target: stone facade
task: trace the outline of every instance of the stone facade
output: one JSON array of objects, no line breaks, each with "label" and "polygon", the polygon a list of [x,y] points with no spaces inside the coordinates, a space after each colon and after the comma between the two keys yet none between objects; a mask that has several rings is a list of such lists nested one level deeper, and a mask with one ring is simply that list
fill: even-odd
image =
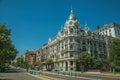
[{"label": "stone facade", "polygon": [[[56,37],[55,37],[51,39],[50,37],[47,44],[43,46],[40,50],[42,50],[42,64],[45,65],[45,62],[48,57],[52,58],[54,63],[54,65],[53,69],[56,70],[56,69],[62,71],[77,71],[79,70],[79,66],[76,62],[75,59],[79,56],[81,52],[86,51],[92,56],[97,59],[102,58],[100,59],[106,60],[107,58],[107,52],[106,37],[100,34],[93,32],[89,29],[88,25],[85,25],[84,29],[81,29],[80,23],[78,21],[75,16],[73,12],[73,10],[71,10],[70,15],[66,21],[64,25],[64,28],[59,31]],[[45,66],[44,67],[45,69]]]},{"label": "stone facade", "polygon": [[100,27],[96,30],[95,31],[95,32],[100,34],[103,35],[110,36],[116,38],[120,38],[120,25],[116,23],[109,23],[111,24],[106,24],[102,27]]}]

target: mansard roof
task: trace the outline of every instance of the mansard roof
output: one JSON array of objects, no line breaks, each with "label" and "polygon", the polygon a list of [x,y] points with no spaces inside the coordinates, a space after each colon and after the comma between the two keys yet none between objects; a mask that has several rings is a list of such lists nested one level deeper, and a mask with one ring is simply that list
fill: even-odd
[{"label": "mansard roof", "polygon": [[115,26],[120,27],[120,24],[118,24],[114,22],[113,22],[109,24],[106,24],[102,27],[100,27],[93,32],[97,32],[102,31],[109,29],[107,28],[117,27]]}]

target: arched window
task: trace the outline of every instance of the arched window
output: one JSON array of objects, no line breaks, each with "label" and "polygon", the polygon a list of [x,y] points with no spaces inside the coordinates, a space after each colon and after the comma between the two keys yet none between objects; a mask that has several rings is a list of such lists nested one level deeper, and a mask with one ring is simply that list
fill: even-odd
[{"label": "arched window", "polygon": [[71,27],[70,31],[71,35],[73,33],[73,29]]},{"label": "arched window", "polygon": [[84,41],[83,39],[82,44],[85,44],[85,40]]},{"label": "arched window", "polygon": [[73,48],[73,45],[70,45],[70,50],[74,49]]},{"label": "arched window", "polygon": [[74,39],[70,38],[70,42],[74,41],[72,40]]},{"label": "arched window", "polygon": [[70,65],[72,66],[73,65],[73,61],[70,61]]},{"label": "arched window", "polygon": [[86,47],[84,46],[83,45],[82,51],[86,51]]},{"label": "arched window", "polygon": [[77,29],[77,34],[79,34],[79,31]]},{"label": "arched window", "polygon": [[65,35],[69,34],[68,33],[68,31],[65,31]]},{"label": "arched window", "polygon": [[70,20],[69,25],[72,25],[72,21],[71,22]]}]

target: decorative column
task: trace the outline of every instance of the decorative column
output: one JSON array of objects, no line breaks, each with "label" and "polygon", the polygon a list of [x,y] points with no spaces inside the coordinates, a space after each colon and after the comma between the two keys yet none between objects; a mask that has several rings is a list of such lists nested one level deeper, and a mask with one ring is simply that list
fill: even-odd
[{"label": "decorative column", "polygon": [[64,60],[63,62],[63,71],[66,71],[65,67],[66,69],[66,64]]},{"label": "decorative column", "polygon": [[73,71],[76,71],[76,63],[77,62],[73,61]]},{"label": "decorative column", "polygon": [[68,71],[70,71],[70,66],[71,68],[70,61],[67,61],[68,63]]}]

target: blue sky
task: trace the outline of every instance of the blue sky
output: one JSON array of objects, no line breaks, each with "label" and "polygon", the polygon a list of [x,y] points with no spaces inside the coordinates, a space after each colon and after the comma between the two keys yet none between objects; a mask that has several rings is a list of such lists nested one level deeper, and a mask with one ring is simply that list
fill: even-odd
[{"label": "blue sky", "polygon": [[77,17],[77,19],[81,25],[81,26],[83,29],[86,22],[91,29],[91,30],[95,30],[97,25],[102,26],[105,24],[107,24],[113,22],[120,24],[120,0],[0,0],[0,23],[6,23],[7,27],[12,29],[12,33],[11,36],[13,43],[15,46],[19,51],[19,52],[18,56],[22,54],[27,50],[32,50],[32,49],[36,50],[40,48],[43,44],[47,42],[49,37],[54,37],[64,24],[68,17],[70,13],[71,7],[73,8],[75,16]]}]

